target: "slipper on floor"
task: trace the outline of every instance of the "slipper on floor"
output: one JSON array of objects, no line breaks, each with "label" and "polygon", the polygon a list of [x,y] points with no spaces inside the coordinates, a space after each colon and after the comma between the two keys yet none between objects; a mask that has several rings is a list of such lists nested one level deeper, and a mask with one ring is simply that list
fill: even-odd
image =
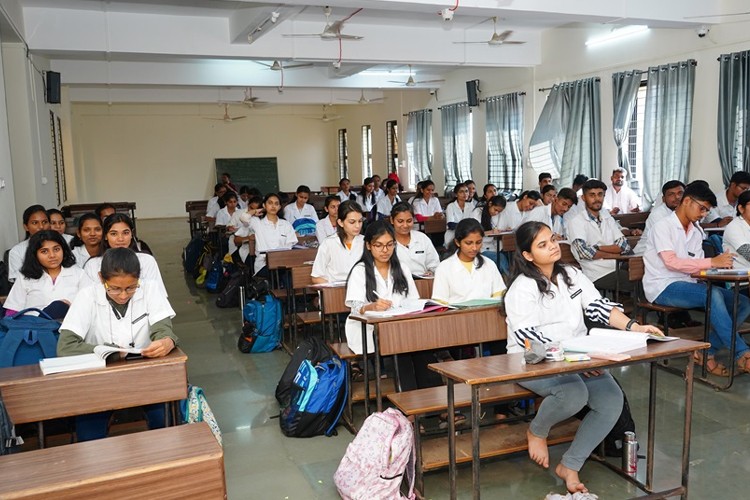
[{"label": "slipper on floor", "polygon": [[[467,420],[467,417],[461,413],[457,412],[454,416],[454,422],[456,427],[465,424]],[[446,416],[441,415],[440,418],[439,427],[442,431],[448,429],[449,425],[447,414]]]}]

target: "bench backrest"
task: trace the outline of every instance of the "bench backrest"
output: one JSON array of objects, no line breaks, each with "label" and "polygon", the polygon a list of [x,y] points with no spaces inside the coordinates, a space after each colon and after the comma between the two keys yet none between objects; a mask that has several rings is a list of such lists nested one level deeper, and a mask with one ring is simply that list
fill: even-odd
[{"label": "bench backrest", "polygon": [[572,266],[580,267],[580,265],[574,256],[571,249],[571,245],[568,243],[560,243],[561,258],[560,261],[565,264],[574,265]]},{"label": "bench backrest", "polygon": [[437,219],[429,218],[424,221],[424,232],[427,234],[446,232],[447,228],[447,224],[445,218]]},{"label": "bench backrest", "polygon": [[434,283],[434,279],[416,279],[415,284],[420,298],[425,299],[430,299],[432,296],[432,292]]},{"label": "bench backrest", "polygon": [[642,257],[638,256],[639,257],[634,257],[628,260],[628,277],[629,281],[641,281],[643,277],[645,271],[645,267],[644,262]]},{"label": "bench backrest", "polygon": [[314,261],[317,253],[317,248],[306,248],[304,249],[293,249],[280,251],[268,252],[266,256],[268,268],[270,270],[285,268],[291,268],[302,265],[306,262],[310,261]]},{"label": "bench backrest", "polygon": [[291,268],[291,285],[294,290],[297,290],[306,288],[313,284],[311,275],[312,265],[308,265],[298,266]]},{"label": "bench backrest", "polygon": [[346,290],[346,286],[339,286],[335,287],[323,287],[319,288],[319,293],[321,297],[322,314],[327,315],[345,313],[349,312],[350,308],[345,305]]}]

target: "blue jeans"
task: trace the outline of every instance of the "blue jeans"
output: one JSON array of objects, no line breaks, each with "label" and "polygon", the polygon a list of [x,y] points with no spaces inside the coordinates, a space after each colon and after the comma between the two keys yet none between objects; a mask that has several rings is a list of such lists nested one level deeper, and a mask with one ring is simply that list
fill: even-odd
[{"label": "blue jeans", "polygon": [[[733,302],[733,291],[717,285],[712,287],[711,309],[709,321],[711,328],[709,338],[710,343],[709,354],[713,355],[721,348],[729,349],[732,337],[736,334],[736,359],[740,358],[749,348],[745,341],[732,330],[732,323],[731,314]],[[664,289],[654,302],[663,305],[684,308],[697,308],[705,310],[707,288],[707,284],[678,281],[671,284]],[[738,303],[737,318],[737,325],[741,325],[750,314],[750,300],[747,296],[740,294]]]},{"label": "blue jeans", "polygon": [[507,275],[509,274],[510,266],[507,257],[502,252],[500,253],[493,251],[483,251],[482,255],[493,261],[501,273]]},{"label": "blue jeans", "polygon": [[[113,412],[111,411],[105,411],[96,413],[77,416],[75,420],[77,441],[80,442],[104,438],[107,437],[110,418]],[[144,411],[149,429],[165,428],[165,407],[164,403],[158,403],[141,407]]]}]

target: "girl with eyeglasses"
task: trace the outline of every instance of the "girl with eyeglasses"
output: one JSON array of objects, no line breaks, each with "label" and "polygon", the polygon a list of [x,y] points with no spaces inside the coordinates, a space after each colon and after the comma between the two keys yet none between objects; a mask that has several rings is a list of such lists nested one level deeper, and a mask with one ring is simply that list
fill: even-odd
[{"label": "girl with eyeglasses", "polygon": [[21,276],[20,270],[23,265],[29,238],[39,231],[49,229],[49,222],[45,208],[41,205],[32,205],[25,210],[22,217],[23,225],[25,232],[25,239],[10,249],[8,259],[8,279],[11,283]]},{"label": "girl with eyeglasses", "polygon": [[47,213],[48,218],[51,229],[61,234],[67,244],[70,245],[75,236],[66,233],[67,224],[65,219],[61,211],[57,209],[48,209],[46,213]]},{"label": "girl with eyeglasses", "polygon": [[85,265],[90,258],[97,257],[101,254],[102,234],[103,232],[101,219],[94,213],[86,213],[79,218],[78,224],[77,235],[71,243],[71,248],[75,257],[77,266],[83,269]]},{"label": "girl with eyeglasses", "polygon": [[364,217],[363,210],[357,202],[348,200],[341,203],[338,208],[337,225],[337,233],[326,238],[318,249],[311,273],[313,283],[319,284],[345,281],[355,263],[361,258],[364,246],[364,239],[361,233]]},{"label": "girl with eyeglasses", "polygon": [[[141,280],[141,267],[138,255],[129,248],[110,248],[103,255],[97,284],[82,289],[73,301],[61,326],[57,350],[58,357],[92,353],[97,344],[139,349],[144,357],[153,358],[164,357],[172,351],[179,341],[173,332],[171,319],[176,315],[166,297],[154,281]],[[76,417],[76,429],[78,442],[106,437],[111,410],[103,412]],[[143,406],[150,429],[165,427],[164,403]],[[147,390],[144,388],[121,388],[112,390]]]}]

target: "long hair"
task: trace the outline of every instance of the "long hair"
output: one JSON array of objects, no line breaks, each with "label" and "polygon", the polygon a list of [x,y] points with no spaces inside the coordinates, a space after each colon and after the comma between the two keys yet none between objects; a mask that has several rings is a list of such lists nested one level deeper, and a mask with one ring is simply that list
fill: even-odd
[{"label": "long hair", "polygon": [[[80,231],[83,226],[84,222],[89,220],[93,220],[97,222],[101,228],[102,222],[98,215],[92,212],[89,213],[86,213],[81,216],[78,221],[78,228],[76,234],[70,244],[71,249],[81,246],[84,246],[84,243],[80,236]],[[102,253],[99,250],[98,254]],[[102,233],[102,240],[104,239]],[[100,249],[101,247],[101,241],[100,243]]]},{"label": "long hair", "polygon": [[[468,218],[460,221],[456,226],[454,234],[454,241],[449,244],[455,247],[455,254],[458,254],[460,248],[455,243],[455,241],[461,241],[473,233],[479,233],[483,239],[485,234],[480,223],[473,218]],[[476,259],[476,268],[478,269],[482,267],[484,263],[484,259],[480,254]]]},{"label": "long hair", "polygon": [[[258,218],[262,219],[266,217],[267,213],[264,206],[270,198],[275,197],[278,201],[281,206],[281,200],[280,196],[276,193],[268,193],[263,197],[261,206],[264,208],[264,213]],[[279,218],[283,218],[283,211],[280,207],[279,213],[278,211],[277,215]],[[250,202],[249,200],[248,204],[249,206]]]},{"label": "long hair", "polygon": [[551,279],[547,279],[533,262],[529,261],[523,256],[523,252],[531,252],[532,244],[542,229],[551,229],[546,224],[534,221],[530,221],[521,225],[516,231],[516,249],[513,256],[513,260],[511,268],[511,277],[509,287],[521,275],[525,276],[534,280],[540,293],[554,298],[554,293],[551,288],[552,282],[557,283],[558,277],[562,277],[563,281],[568,288],[573,286],[572,278],[569,276],[565,266],[559,260],[554,263]]},{"label": "long hair", "polygon": [[[343,222],[350,213],[356,212],[363,216],[364,216],[364,212],[361,206],[356,201],[348,200],[339,204],[337,219],[338,220]],[[341,224],[337,224],[336,230],[342,245],[345,245],[346,237],[346,233]]]},{"label": "long hair", "polygon": [[[371,251],[366,247],[385,234],[391,235],[395,246],[395,233],[393,227],[385,221],[381,220],[369,224],[365,232],[364,239],[366,244],[362,256],[352,268],[347,278],[347,286],[353,269],[361,263],[364,265],[365,275],[365,279],[366,297],[369,302],[374,302],[378,300],[376,293],[377,284],[375,273],[375,262]],[[390,272],[393,278],[393,287],[392,292],[395,294],[407,295],[408,291],[408,281],[404,274],[394,246],[394,249],[389,261],[390,268]]]},{"label": "long hair", "polygon": [[412,204],[418,199],[424,199],[424,190],[429,186],[435,186],[434,182],[428,179],[422,181],[417,185],[417,189],[416,194],[412,203]]},{"label": "long hair", "polygon": [[[43,212],[46,217],[46,209],[41,205],[37,204],[27,207],[24,211],[22,217],[23,224],[24,226],[28,224],[30,220],[31,216],[39,212]],[[30,233],[27,231],[25,231],[25,238],[23,239],[28,239],[30,237]]]},{"label": "long hair", "polygon": [[501,207],[503,209],[507,206],[507,201],[503,195],[497,195],[489,199],[488,202],[482,206],[481,219],[481,225],[484,230],[488,231],[493,229],[492,224],[492,216],[489,210],[491,206]]},{"label": "long hair", "polygon": [[20,270],[21,274],[27,278],[32,279],[38,279],[43,276],[45,269],[38,260],[37,253],[45,241],[51,241],[60,245],[63,255],[61,266],[67,268],[75,265],[76,261],[72,251],[67,244],[61,234],[53,230],[42,230],[31,236],[26,251],[23,264]]},{"label": "long hair", "polygon": [[[363,201],[367,202],[367,196],[365,187],[369,184],[373,183],[373,179],[370,177],[368,177],[363,180],[362,189],[362,193],[361,193]],[[369,195],[370,201],[372,205],[376,204],[376,195],[374,189]]]},{"label": "long hair", "polygon": [[129,216],[123,213],[113,213],[104,220],[102,227],[103,231],[102,244],[102,248],[103,252],[111,248],[107,239],[107,235],[114,225],[118,223],[123,223],[127,225],[131,232],[131,241],[128,248],[138,253],[137,243],[133,234],[134,229],[134,225]]}]

